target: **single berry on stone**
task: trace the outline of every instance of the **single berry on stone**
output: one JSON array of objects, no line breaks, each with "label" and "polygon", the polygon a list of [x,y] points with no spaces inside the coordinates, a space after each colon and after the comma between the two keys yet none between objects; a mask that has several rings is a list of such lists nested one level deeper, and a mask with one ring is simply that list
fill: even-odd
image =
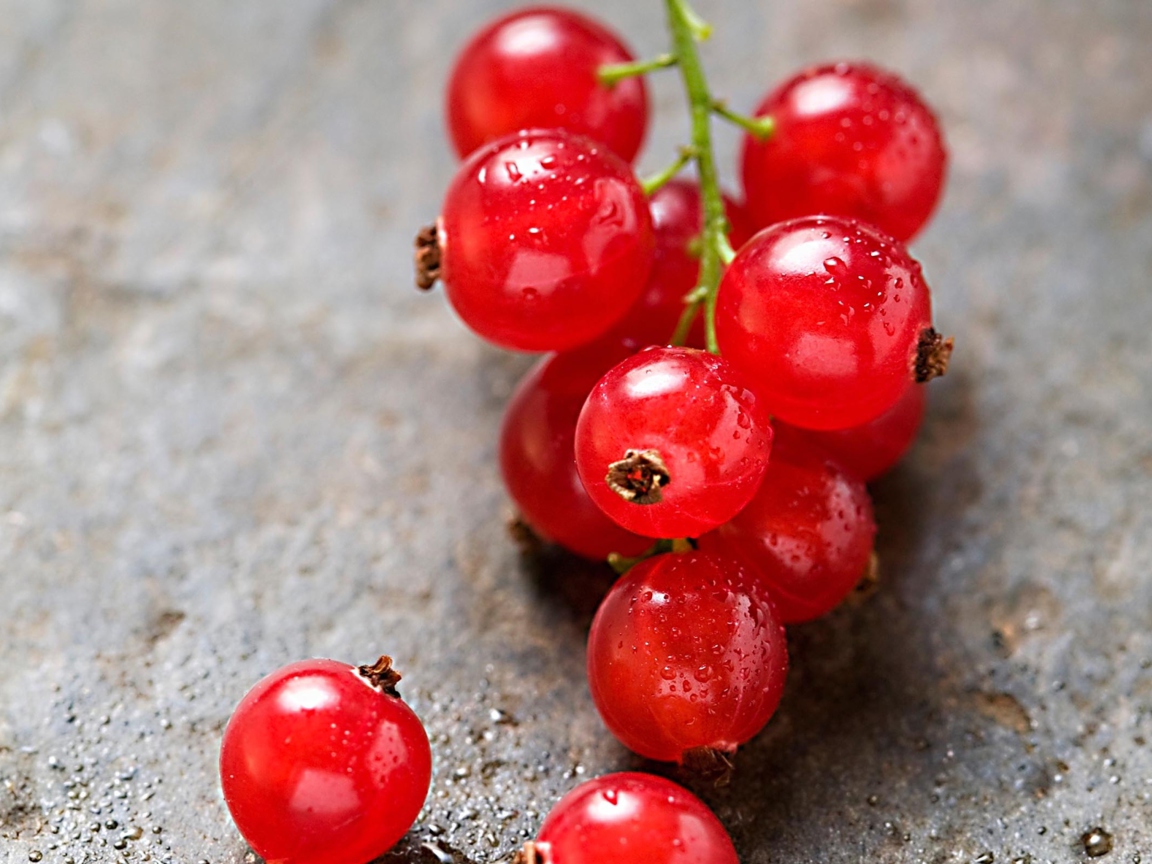
[{"label": "single berry on stone", "polygon": [[386,656],[375,664],[358,668],[331,660],[306,660],[283,667],[258,682],[240,702],[224,730],[220,759],[220,776],[225,802],[241,834],[258,855],[279,864],[364,864],[387,851],[410,829],[425,802],[431,779],[431,754],[427,736],[419,718],[399,697],[394,686],[400,679]]},{"label": "single berry on stone", "polygon": [[514,864],[690,864],[738,864],[737,854],[724,827],[704,803],[681,786],[663,778],[643,773],[627,772],[608,775],[586,781],[565,795],[547,815],[535,841],[528,843],[514,860]]}]

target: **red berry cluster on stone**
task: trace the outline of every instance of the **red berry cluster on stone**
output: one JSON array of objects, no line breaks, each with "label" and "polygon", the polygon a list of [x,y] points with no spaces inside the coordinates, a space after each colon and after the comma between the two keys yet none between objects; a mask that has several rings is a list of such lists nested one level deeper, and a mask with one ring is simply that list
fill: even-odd
[{"label": "red berry cluster on stone", "polygon": [[[923,227],[939,200],[947,161],[937,121],[916,92],[894,75],[863,63],[841,63],[804,70],[768,94],[751,117],[738,114],[711,93],[696,49],[709,30],[684,0],[664,0],[672,44],[668,54],[640,62],[606,26],[570,10],[539,6],[502,17],[478,33],[457,56],[447,89],[447,124],[461,162],[436,221],[416,236],[417,285],[440,283],[461,320],[484,339],[508,349],[546,353],[511,396],[500,435],[500,467],[523,526],[582,557],[609,560],[623,574],[601,603],[589,635],[587,665],[592,698],[607,728],[632,751],[654,760],[728,770],[734,752],[763,728],[781,700],[788,663],[784,627],[833,610],[874,565],[872,504],[865,484],[889,470],[911,445],[924,413],[924,383],[946,370],[952,344],[933,327],[929,284],[904,244]],[[385,851],[412,823],[428,791],[428,749],[419,722],[397,698],[384,661],[358,670],[326,662],[276,672],[247,696],[226,732],[222,764],[226,798],[245,837],[266,857],[295,864],[365,861]],[[734,863],[737,857],[725,830],[703,803],[671,782],[646,774],[616,774],[586,782],[561,800],[517,857],[521,864]],[[667,66],[680,69],[692,118],[692,136],[668,169],[644,181],[631,169],[649,124],[645,75]],[[742,202],[719,189],[711,132],[713,117],[742,126]],[[268,737],[283,741],[288,752],[266,753]],[[331,738],[340,727],[356,741]],[[384,728],[406,729],[385,741]],[[695,180],[677,176],[693,164]]]}]

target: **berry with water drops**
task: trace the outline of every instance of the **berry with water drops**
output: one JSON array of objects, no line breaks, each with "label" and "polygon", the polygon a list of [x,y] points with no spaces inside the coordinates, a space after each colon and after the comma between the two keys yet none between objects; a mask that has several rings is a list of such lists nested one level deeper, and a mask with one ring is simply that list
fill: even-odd
[{"label": "berry with water drops", "polygon": [[763,476],[771,447],[772,431],[762,404],[741,375],[725,359],[693,348],[650,347],[612,368],[594,387],[577,421],[576,456],[580,477],[593,500],[616,523],[632,532],[654,538],[695,537],[730,519],[752,498]]},{"label": "berry with water drops", "polygon": [[447,123],[457,153],[463,158],[481,145],[519,130],[530,128],[560,128],[604,143],[625,161],[632,162],[645,136],[648,111],[644,77],[631,77],[608,86],[596,78],[600,66],[631,62],[634,56],[617,35],[597,21],[572,10],[554,7],[538,7],[517,11],[495,21],[475,35],[457,57],[447,89]]},{"label": "berry with water drops", "polygon": [[595,616],[588,642],[588,676],[593,699],[605,724],[628,748],[650,759],[681,762],[702,752],[730,754],[761,730],[775,710],[782,695],[787,667],[786,639],[767,590],[757,573],[735,558],[710,552],[693,551],[655,556],[635,565],[612,587]]},{"label": "berry with water drops", "polygon": [[930,293],[919,265],[899,242],[864,224],[839,217],[813,216],[778,224],[759,233],[741,249],[720,282],[716,315],[717,338],[724,357],[745,375],[772,415],[796,426],[814,429],[841,429],[867,423],[895,405],[913,380],[923,381],[944,372],[952,345],[932,329]]},{"label": "berry with water drops", "polygon": [[535,841],[528,844],[515,861],[519,864],[693,864],[738,864],[737,854],[725,829],[707,806],[684,788],[668,780],[649,774],[627,772],[607,775],[584,782],[563,797],[548,813]]},{"label": "berry with water drops", "polygon": [[762,227],[787,219],[822,213],[857,218],[875,225],[900,240],[910,239],[925,224],[941,196],[947,159],[940,130],[934,115],[913,88],[893,75],[868,64],[839,63],[805,70],[765,97],[755,113],[773,117],[776,131],[764,141],[745,135],[742,160],[743,184],[751,217]]},{"label": "berry with water drops", "polygon": [[912,382],[895,405],[876,418],[863,424],[840,430],[820,431],[800,429],[780,421],[774,421],[775,443],[783,447],[786,440],[808,441],[823,448],[851,475],[867,482],[877,479],[892,469],[912,446],[924,416],[927,398],[927,388]]},{"label": "berry with water drops", "polygon": [[363,864],[387,851],[410,829],[425,802],[432,774],[429,741],[420,720],[394,691],[399,677],[386,656],[372,666],[356,667],[330,660],[308,660],[287,665],[259,681],[239,703],[223,734],[219,766],[224,799],[241,834],[261,857],[284,864]]},{"label": "berry with water drops", "polygon": [[455,310],[471,329],[499,346],[526,351],[563,350],[592,340],[618,322],[643,290],[653,259],[654,239],[647,200],[629,167],[602,145],[556,129],[520,132],[483,147],[462,164],[448,190],[432,244],[436,251],[437,273]]},{"label": "berry with water drops", "polygon": [[820,448],[800,439],[797,431],[788,437],[780,436],[760,490],[749,505],[732,520],[699,540],[700,549],[728,554],[740,559],[761,576],[785,625],[814,619],[836,607],[858,584],[869,564],[876,527],[870,498],[862,480],[850,475]]}]

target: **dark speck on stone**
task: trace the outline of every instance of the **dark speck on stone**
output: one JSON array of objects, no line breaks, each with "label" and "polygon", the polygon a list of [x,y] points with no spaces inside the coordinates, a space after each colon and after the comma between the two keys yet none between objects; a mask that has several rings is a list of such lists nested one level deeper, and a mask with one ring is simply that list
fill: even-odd
[{"label": "dark speck on stone", "polygon": [[1090,857],[1101,857],[1111,852],[1113,847],[1113,837],[1102,828],[1096,827],[1085,833],[1081,838],[1086,854]]}]

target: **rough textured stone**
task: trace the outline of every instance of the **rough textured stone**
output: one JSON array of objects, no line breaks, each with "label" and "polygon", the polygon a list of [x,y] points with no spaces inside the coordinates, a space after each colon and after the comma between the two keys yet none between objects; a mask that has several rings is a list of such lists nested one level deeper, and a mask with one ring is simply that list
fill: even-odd
[{"label": "rough textured stone", "polygon": [[[639,765],[602,730],[585,691],[581,644],[605,573],[555,556],[524,562],[508,539],[493,449],[502,402],[529,361],[494,351],[463,332],[442,301],[410,290],[410,234],[433,214],[453,163],[443,136],[439,91],[454,47],[503,4],[94,0],[1,0],[0,11],[0,861],[122,859],[248,861],[219,796],[215,767],[220,732],[234,703],[262,673],[309,654],[363,661],[392,652],[434,740],[437,773],[426,813],[395,861],[498,861],[533,831],[552,802],[581,777]],[[876,487],[884,574],[877,594],[792,633],[794,669],[780,715],[741,753],[734,785],[704,794],[732,831],[744,862],[1076,861],[1085,856],[1082,837],[1098,826],[1113,836],[1109,860],[1128,863],[1152,855],[1152,312],[1152,6],[1145,2],[877,0],[700,3],[717,28],[706,58],[716,87],[741,107],[800,63],[831,57],[872,57],[907,74],[939,109],[954,154],[949,191],[937,219],[915,246],[935,287],[939,322],[958,339],[952,374],[934,387],[924,438],[905,465]],[[647,54],[663,47],[659,3],[589,3]],[[643,162],[659,166],[685,133],[675,76],[656,81],[657,118]],[[720,134],[727,165],[736,135]]]}]

